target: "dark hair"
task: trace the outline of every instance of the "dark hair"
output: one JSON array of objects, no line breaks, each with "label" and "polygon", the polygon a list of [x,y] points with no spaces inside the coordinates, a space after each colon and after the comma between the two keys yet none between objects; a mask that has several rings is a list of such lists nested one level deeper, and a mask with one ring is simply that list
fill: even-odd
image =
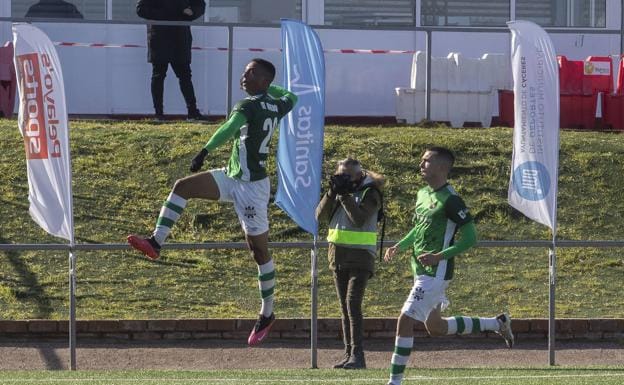
[{"label": "dark hair", "polygon": [[250,61],[254,62],[260,66],[265,73],[266,76],[269,80],[271,82],[273,81],[275,76],[276,70],[274,65],[270,62],[264,59],[260,58],[255,58]]},{"label": "dark hair", "polygon": [[455,155],[448,149],[443,147],[435,146],[431,146],[426,149],[426,151],[433,152],[439,157],[449,163],[449,167],[453,165],[455,161]]}]

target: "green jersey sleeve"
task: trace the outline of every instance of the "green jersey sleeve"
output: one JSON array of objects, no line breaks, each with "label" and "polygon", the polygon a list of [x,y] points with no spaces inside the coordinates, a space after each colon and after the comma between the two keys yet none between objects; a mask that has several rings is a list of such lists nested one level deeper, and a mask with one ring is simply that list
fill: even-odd
[{"label": "green jersey sleeve", "polygon": [[397,244],[399,251],[403,251],[408,247],[412,246],[414,243],[418,229],[417,227],[414,227],[409,233],[400,240]]},{"label": "green jersey sleeve", "polygon": [[441,253],[445,259],[449,259],[454,257],[468,249],[476,244],[477,238],[476,226],[475,226],[473,220],[461,226],[457,231],[455,243],[447,248],[441,251]]},{"label": "green jersey sleeve", "polygon": [[275,99],[278,99],[283,102],[278,105],[280,117],[282,117],[288,113],[294,106],[298,102],[298,97],[293,93],[282,87],[273,84],[268,87],[267,93],[268,95]]},{"label": "green jersey sleeve", "polygon": [[204,147],[208,152],[212,151],[227,141],[231,138],[235,136],[239,129],[245,124],[246,120],[246,116],[242,113],[234,111],[231,115],[229,119],[225,123],[221,125],[206,144]]}]

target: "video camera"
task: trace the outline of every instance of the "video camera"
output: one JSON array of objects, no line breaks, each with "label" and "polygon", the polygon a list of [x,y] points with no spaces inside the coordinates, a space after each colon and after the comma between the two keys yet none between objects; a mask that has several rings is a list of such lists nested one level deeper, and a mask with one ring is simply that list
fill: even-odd
[{"label": "video camera", "polygon": [[356,187],[355,183],[351,179],[351,175],[344,173],[340,174],[335,174],[330,177],[330,188],[335,194],[339,195],[351,193],[355,192]]}]

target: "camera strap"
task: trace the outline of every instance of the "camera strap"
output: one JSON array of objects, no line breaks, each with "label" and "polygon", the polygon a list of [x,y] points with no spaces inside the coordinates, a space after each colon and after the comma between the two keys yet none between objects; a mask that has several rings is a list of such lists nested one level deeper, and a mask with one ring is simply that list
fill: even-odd
[{"label": "camera strap", "polygon": [[372,189],[377,192],[380,200],[380,207],[377,214],[377,223],[381,222],[381,232],[379,252],[379,258],[381,263],[383,256],[383,244],[385,236],[386,217],[385,215],[383,199],[383,194],[379,188],[373,183],[369,183],[363,186],[361,190]]}]

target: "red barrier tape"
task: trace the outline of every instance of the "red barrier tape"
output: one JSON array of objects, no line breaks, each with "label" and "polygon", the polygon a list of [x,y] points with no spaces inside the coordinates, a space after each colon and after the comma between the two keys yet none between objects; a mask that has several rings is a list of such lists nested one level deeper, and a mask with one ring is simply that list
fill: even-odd
[{"label": "red barrier tape", "polygon": [[[132,44],[118,44],[96,43],[63,42],[62,42],[54,42],[54,45],[64,47],[76,47],[99,48],[148,48],[144,45]],[[390,50],[368,49],[325,49],[325,53],[365,54],[413,54],[417,51],[411,50]],[[281,52],[281,49],[277,48],[233,48],[234,51],[266,52]],[[228,48],[224,47],[204,47],[194,46],[191,50],[205,50],[228,51]]]}]

